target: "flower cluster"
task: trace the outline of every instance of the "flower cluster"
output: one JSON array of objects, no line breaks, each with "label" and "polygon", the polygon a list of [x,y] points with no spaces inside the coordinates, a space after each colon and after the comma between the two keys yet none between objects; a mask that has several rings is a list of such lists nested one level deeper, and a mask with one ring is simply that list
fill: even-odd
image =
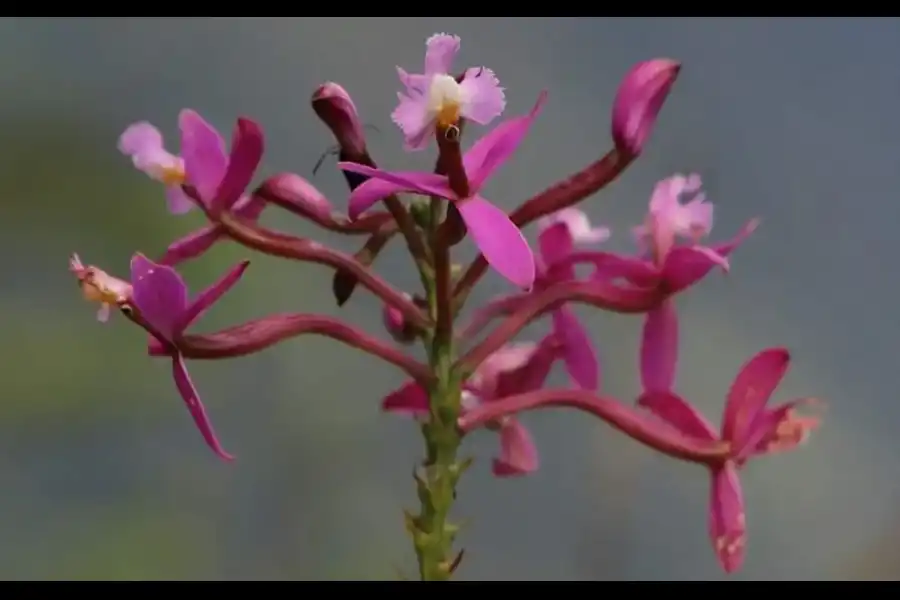
[{"label": "flower cluster", "polygon": [[[531,409],[565,405],[591,415],[657,452],[702,466],[711,474],[710,534],[717,559],[728,573],[740,568],[747,534],[739,472],[751,458],[796,448],[819,423],[816,417],[798,415],[798,408],[818,404],[809,397],[770,407],[769,400],[790,365],[789,351],[776,346],[750,357],[725,395],[722,424],[718,432],[675,387],[679,337],[676,299],[711,273],[731,270],[731,255],[758,226],[752,219],[727,242],[708,243],[714,216],[697,175],[675,175],[659,182],[651,195],[645,220],[632,231],[635,253],[626,256],[601,249],[611,231],[593,225],[575,205],[595,194],[625,171],[641,153],[681,68],[677,62],[658,58],[635,65],[624,77],[612,106],[612,149],[604,156],[530,198],[509,214],[481,195],[492,175],[509,162],[548,100],[542,91],[529,112],[497,123],[463,150],[463,129],[491,125],[506,109],[506,94],[493,70],[480,65],[453,71],[461,39],[441,33],[429,38],[421,74],[399,69],[399,102],[391,116],[411,153],[435,146],[438,155],[433,173],[379,169],[369,152],[356,106],[347,91],[335,82],[321,85],[312,96],[312,108],[335,137],[338,163],[350,190],[345,214],[299,174],[278,173],[252,189],[250,184],[265,151],[261,125],[239,117],[228,146],[219,132],[192,109],[179,114],[180,147],[177,154],[166,149],[160,131],[146,121],[133,124],[120,136],[119,147],[137,169],[164,185],[169,211],[177,216],[199,208],[207,225],[172,244],[154,261],[136,252],[127,279],[118,279],[72,255],[70,267],[87,299],[102,305],[97,317],[104,322],[113,307],[148,333],[147,355],[171,360],[174,384],[208,446],[223,460],[233,460],[218,440],[187,370],[188,361],[237,358],[307,333],[330,337],[395,365],[406,373],[409,381],[381,401],[383,411],[408,415],[421,425],[427,457],[414,474],[421,510],[405,514],[424,580],[449,580],[463,556],[452,549],[459,527],[448,520],[457,482],[473,460],[459,457],[462,439],[474,430],[487,429],[499,435],[499,450],[491,468],[497,477],[528,475],[540,466],[536,442],[518,417]],[[331,267],[335,300],[342,306],[360,285],[380,299],[388,342],[330,316],[303,313],[270,315],[209,334],[192,334],[187,329],[240,280],[249,263],[243,261],[193,298],[175,267],[205,254],[220,240],[231,240],[260,253]],[[603,395],[598,346],[571,309],[575,303],[643,317],[639,390],[633,403]],[[265,228],[257,222],[262,211],[272,205],[336,233],[366,238],[356,255],[344,254],[314,241]],[[382,248],[398,235],[404,240],[424,288],[416,294],[397,290],[371,268]],[[489,266],[516,289],[474,310],[464,325],[458,318],[472,290]],[[451,262],[451,249],[468,237],[481,255],[464,270]],[[545,337],[533,343],[515,340],[525,326],[549,316]],[[559,362],[571,383],[547,389],[545,381]],[[420,340],[429,359],[422,363],[402,348]],[[539,230],[534,251],[521,230],[534,222]]]}]

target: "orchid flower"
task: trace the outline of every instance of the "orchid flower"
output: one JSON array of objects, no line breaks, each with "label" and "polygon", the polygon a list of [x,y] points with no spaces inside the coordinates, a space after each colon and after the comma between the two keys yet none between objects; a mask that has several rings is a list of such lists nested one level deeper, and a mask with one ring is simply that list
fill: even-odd
[{"label": "orchid flower", "polygon": [[[575,266],[563,262],[573,251],[576,246],[585,246],[600,243],[608,239],[610,234],[609,228],[593,227],[585,213],[575,208],[567,208],[539,220],[537,273],[534,293],[547,289],[560,282],[576,280]],[[564,363],[571,380],[582,389],[596,390],[599,386],[599,369],[597,357],[588,333],[571,308],[566,305],[562,305],[550,313],[554,332],[562,342]],[[528,297],[520,295],[505,295],[492,301],[474,316],[470,325],[466,329],[470,331],[479,329],[499,312],[511,311]]]},{"label": "orchid flower", "polygon": [[534,256],[521,232],[504,211],[487,201],[479,193],[487,180],[513,153],[523,139],[542,108],[546,96],[543,92],[529,114],[505,121],[477,141],[464,155],[463,162],[470,187],[470,196],[459,198],[452,189],[446,176],[429,173],[409,172],[389,172],[354,163],[338,162],[340,169],[371,177],[352,192],[349,201],[349,217],[355,218],[388,195],[400,192],[409,192],[446,198],[454,203],[475,243],[490,265],[514,284],[526,289],[531,289],[535,278]]},{"label": "orchid flower", "polygon": [[441,33],[431,36],[426,42],[426,53],[423,74],[410,74],[400,67],[396,67],[404,90],[398,93],[399,104],[390,116],[404,134],[405,148],[409,151],[421,150],[426,146],[436,124],[446,127],[457,124],[462,117],[485,126],[501,114],[505,107],[504,91],[492,70],[482,67],[467,69],[460,82],[449,73],[454,59],[460,48],[460,37]]},{"label": "orchid flower", "polygon": [[209,307],[217,301],[239,281],[249,263],[245,261],[237,265],[215,283],[189,301],[186,284],[178,273],[170,267],[154,263],[140,254],[136,254],[131,262],[132,303],[154,337],[150,344],[164,347],[172,360],[173,376],[177,389],[208,446],[222,459],[229,461],[234,458],[223,449],[216,436],[205,409],[191,380],[183,357],[178,349],[178,341],[186,329],[204,314]]},{"label": "orchid flower", "polygon": [[744,501],[738,471],[750,458],[796,449],[821,422],[817,417],[797,415],[796,409],[803,405],[818,404],[814,398],[796,399],[775,407],[766,407],[767,403],[788,370],[790,359],[789,351],[782,348],[770,348],[757,354],[744,364],[732,384],[727,396],[720,433],[689,403],[672,391],[647,391],[638,399],[638,405],[647,409],[686,435],[705,441],[721,441],[730,444],[732,458],[723,464],[711,468],[711,493],[709,523],[710,535],[717,558],[725,571],[730,573],[739,569],[744,559],[746,532]]},{"label": "orchid flower", "polygon": [[643,149],[661,110],[680,72],[680,64],[673,60],[659,58],[641,62],[632,67],[622,81],[615,96],[612,114],[612,134],[616,147],[633,156],[640,154]]},{"label": "orchid flower", "polygon": [[[507,345],[483,362],[466,383],[462,396],[462,414],[483,404],[493,402],[506,397],[541,389],[554,363],[560,356],[560,344],[553,335],[545,337],[540,343],[516,343]],[[514,416],[504,416],[487,426],[500,434],[500,454],[493,462],[492,472],[499,477],[505,477],[529,474],[538,468],[538,455],[531,434]],[[428,394],[414,382],[409,382],[383,399],[382,406],[384,411],[402,413],[421,418],[429,414]]]},{"label": "orchid flower", "polygon": [[[221,203],[223,208],[229,208],[238,201],[262,155],[262,136],[256,124],[243,119],[239,120],[232,145],[231,154],[226,153],[224,140],[218,131],[193,110],[185,109],[178,116],[181,139],[181,156],[174,155],[164,149],[162,135],[154,126],[146,122],[138,122],[128,127],[119,138],[119,150],[132,158],[135,167],[165,184],[170,213],[183,214],[193,207],[194,201],[182,188],[188,184],[195,190],[198,200],[210,208],[215,203]],[[226,196],[217,200],[217,195]]]}]

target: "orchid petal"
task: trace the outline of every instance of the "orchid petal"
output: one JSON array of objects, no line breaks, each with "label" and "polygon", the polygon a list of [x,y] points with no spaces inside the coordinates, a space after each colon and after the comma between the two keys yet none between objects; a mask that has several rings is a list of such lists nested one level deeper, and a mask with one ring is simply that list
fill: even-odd
[{"label": "orchid petal", "polygon": [[231,209],[240,198],[249,185],[262,158],[264,151],[264,137],[260,126],[253,121],[245,118],[238,118],[232,137],[231,150],[228,159],[227,168],[217,187],[211,208],[215,211],[223,211]]},{"label": "orchid petal", "polygon": [[418,416],[427,415],[430,409],[428,395],[422,387],[414,382],[407,382],[403,386],[387,395],[382,401],[381,407],[383,411],[392,412],[405,413],[414,416]]},{"label": "orchid petal", "polygon": [[159,264],[174,266],[203,254],[217,241],[224,235],[220,227],[213,225],[209,225],[193,232],[173,242],[168,248],[165,254],[160,260]]},{"label": "orchid petal", "polygon": [[722,419],[722,438],[737,443],[743,443],[747,437],[755,420],[761,412],[788,370],[790,361],[790,354],[785,348],[769,348],[758,353],[744,364],[733,381],[728,393]]},{"label": "orchid petal", "polygon": [[131,124],[120,136],[118,142],[118,148],[120,152],[126,155],[131,156],[144,153],[148,150],[159,150],[163,149],[163,137],[159,130],[149,122],[144,121]]},{"label": "orchid petal", "polygon": [[538,244],[541,260],[548,275],[552,272],[556,281],[573,279],[575,275],[574,266],[568,265],[554,269],[554,264],[558,263],[573,252],[574,242],[567,226],[563,223],[558,222],[541,230],[538,236]]},{"label": "orchid petal", "polygon": [[[704,277],[716,266],[721,266],[721,261],[715,259],[707,252],[698,250],[697,247],[690,246],[674,247],[667,256],[663,270],[664,276],[668,286],[672,292],[680,291],[689,287]],[[759,221],[754,219],[747,223],[733,239],[726,243],[714,246],[710,249],[719,257],[726,258],[758,227]]]},{"label": "orchid petal", "polygon": [[709,529],[715,553],[723,569],[728,573],[733,573],[740,568],[744,560],[746,536],[746,519],[742,489],[736,466],[730,462],[712,472]]},{"label": "orchid petal", "polygon": [[483,68],[471,68],[467,70],[460,84],[461,94],[465,100],[461,108],[461,116],[481,125],[486,125],[497,117],[501,115],[506,105],[504,90],[495,74],[491,69]]},{"label": "orchid petal", "polygon": [[187,304],[187,287],[178,273],[169,266],[155,264],[139,253],[133,256],[131,263],[132,300],[143,318],[161,335],[168,341],[173,341],[174,337],[180,333],[178,326]]},{"label": "orchid petal", "polygon": [[518,342],[514,343],[508,343],[492,354],[479,366],[469,379],[468,383],[483,397],[492,398],[499,396],[500,379],[503,374],[513,372],[525,367],[538,350],[540,345],[533,342]]},{"label": "orchid petal", "polygon": [[474,143],[472,147],[466,152],[463,158],[464,166],[472,190],[479,191],[487,180],[514,152],[521,143],[528,132],[535,118],[539,115],[547,96],[546,90],[540,94],[536,103],[529,114],[509,119],[501,123]]},{"label": "orchid petal", "polygon": [[685,435],[704,441],[715,441],[719,438],[713,425],[688,402],[673,392],[661,390],[643,393],[637,400],[637,405],[649,411]]},{"label": "orchid petal", "polygon": [[667,300],[645,315],[640,353],[640,369],[642,386],[644,391],[666,391],[672,389],[674,384],[678,353],[678,319],[673,300]]},{"label": "orchid petal", "polygon": [[516,420],[510,419],[500,430],[500,456],[493,461],[492,471],[495,476],[506,477],[526,475],[537,470],[539,466],[538,452],[530,432]]},{"label": "orchid petal", "polygon": [[427,146],[432,129],[433,121],[428,108],[427,99],[424,95],[409,90],[405,93],[400,91],[397,95],[399,102],[396,108],[391,112],[391,119],[400,129],[404,136],[404,150],[409,151],[417,151],[423,149]]},{"label": "orchid petal", "polygon": [[187,213],[194,208],[195,204],[193,200],[184,192],[181,185],[168,185],[165,189],[168,209],[170,213],[178,215]]},{"label": "orchid petal", "polygon": [[219,442],[194,385],[191,380],[182,356],[178,354],[173,357],[172,367],[175,384],[191,415],[198,429],[209,447],[222,459],[229,462],[235,460],[233,456],[226,452]]},{"label": "orchid petal", "polygon": [[461,215],[474,242],[488,263],[503,276],[516,285],[527,290],[532,288],[536,274],[534,256],[526,240],[519,229],[509,218],[505,212],[478,195],[455,204]]},{"label": "orchid petal", "polygon": [[572,311],[567,307],[563,306],[552,313],[552,319],[554,330],[562,342],[564,362],[568,373],[573,382],[583,389],[596,390],[599,385],[600,376],[598,362],[594,348],[588,333]]},{"label": "orchid petal", "polygon": [[459,36],[442,33],[431,35],[426,41],[426,52],[424,66],[424,74],[427,76],[449,73],[453,62],[460,48],[460,40]]},{"label": "orchid petal", "polygon": [[339,162],[338,167],[345,171],[356,173],[371,178],[351,192],[349,201],[348,214],[351,219],[355,219],[378,201],[391,194],[402,191],[409,191],[451,199],[456,197],[450,189],[446,177],[434,174],[410,172],[390,172],[351,162]]},{"label": "orchid petal", "polygon": [[492,389],[485,384],[492,382],[489,378],[482,375],[482,394],[486,396],[486,400],[491,400],[541,389],[544,385],[556,360],[561,354],[561,345],[556,336],[551,334],[547,336],[538,344],[512,344],[494,355],[495,360],[489,367],[495,369]]},{"label": "orchid petal", "polygon": [[184,162],[187,182],[196,189],[201,200],[207,203],[212,200],[228,168],[228,155],[226,154],[224,141],[218,132],[197,113],[193,110],[185,109],[179,115],[179,126],[181,134],[181,152]]},{"label": "orchid petal", "polygon": [[179,330],[184,331],[199,318],[240,280],[244,272],[249,265],[249,261],[245,260],[236,265],[217,281],[197,295],[190,303],[183,314],[179,324]]}]

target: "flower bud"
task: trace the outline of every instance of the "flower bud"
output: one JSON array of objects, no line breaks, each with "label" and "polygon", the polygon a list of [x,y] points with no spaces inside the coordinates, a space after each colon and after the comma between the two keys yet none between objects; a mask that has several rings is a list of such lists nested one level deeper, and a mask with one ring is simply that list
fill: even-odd
[{"label": "flower bud", "polygon": [[314,186],[301,176],[291,173],[281,173],[271,177],[264,182],[262,189],[266,196],[277,199],[282,203],[291,205],[301,214],[327,219],[331,218],[332,206],[326,197]]},{"label": "flower bud", "polygon": [[680,71],[680,63],[667,59],[654,59],[636,64],[627,74],[617,90],[612,111],[612,135],[617,149],[633,156],[639,155],[653,128],[659,113]]},{"label": "flower bud", "polygon": [[340,149],[346,160],[358,162],[358,158],[366,153],[365,135],[355,105],[346,90],[337,83],[327,82],[317,88],[312,97],[311,101],[313,109],[326,126],[330,129],[336,140]]},{"label": "flower bud", "polygon": [[388,305],[384,305],[382,313],[382,317],[385,328],[394,340],[402,344],[410,344],[416,339],[416,331],[406,320],[401,312],[394,307]]}]

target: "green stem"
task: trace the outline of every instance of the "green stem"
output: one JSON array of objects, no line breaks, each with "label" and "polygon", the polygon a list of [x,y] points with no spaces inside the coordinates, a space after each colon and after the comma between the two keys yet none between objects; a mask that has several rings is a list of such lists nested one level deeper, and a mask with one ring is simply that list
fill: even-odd
[{"label": "green stem", "polygon": [[[413,535],[421,581],[445,581],[450,579],[458,563],[460,555],[454,555],[453,545],[459,526],[449,521],[449,514],[456,496],[456,483],[468,464],[457,457],[462,435],[458,429],[457,422],[460,414],[462,383],[452,367],[455,361],[450,296],[450,271],[449,248],[438,232],[439,227],[433,226],[431,233],[432,251],[434,258],[434,276],[427,286],[429,305],[436,325],[433,336],[425,340],[435,381],[429,389],[430,409],[429,419],[421,426],[426,449],[426,457],[422,467],[416,474],[420,511],[418,515],[408,517],[408,527]],[[437,213],[437,200],[432,200],[433,214]]]}]

